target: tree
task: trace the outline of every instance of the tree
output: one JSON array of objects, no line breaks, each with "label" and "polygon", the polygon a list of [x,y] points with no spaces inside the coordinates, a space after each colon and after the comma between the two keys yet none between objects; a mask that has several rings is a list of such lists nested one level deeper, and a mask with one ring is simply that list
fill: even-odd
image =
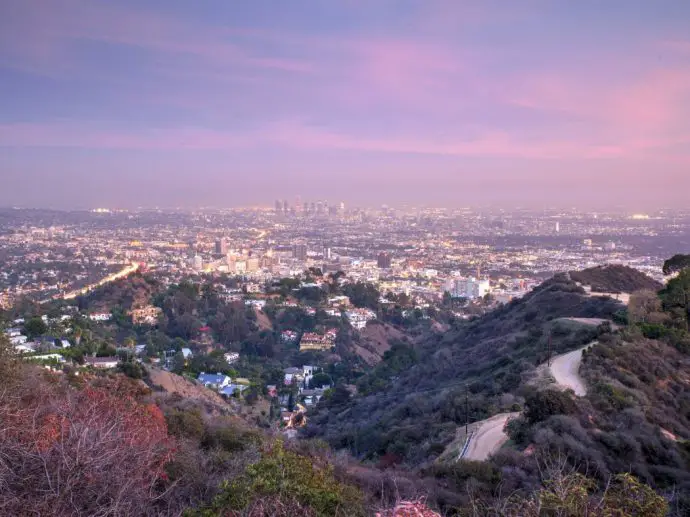
[{"label": "tree", "polygon": [[532,424],[543,421],[554,415],[563,414],[571,414],[575,412],[576,406],[570,395],[566,392],[549,389],[550,390],[537,391],[528,396],[525,403],[526,407],[524,414],[528,422]]},{"label": "tree", "polygon": [[665,309],[676,319],[683,320],[682,324],[687,331],[690,325],[690,268],[686,268],[680,272],[678,276],[669,281],[666,286],[660,293],[661,298]]},{"label": "tree", "polygon": [[24,326],[24,330],[29,338],[33,339],[44,334],[48,331],[48,327],[44,321],[39,317],[35,317],[30,319],[26,322]]},{"label": "tree", "polygon": [[637,291],[630,296],[628,307],[628,318],[630,323],[646,323],[650,315],[653,313],[661,312],[662,309],[660,297],[652,290],[645,289]]},{"label": "tree", "polygon": [[662,270],[665,275],[670,275],[674,273],[679,272],[684,269],[690,268],[690,255],[684,254],[677,254],[672,257],[664,262]]}]

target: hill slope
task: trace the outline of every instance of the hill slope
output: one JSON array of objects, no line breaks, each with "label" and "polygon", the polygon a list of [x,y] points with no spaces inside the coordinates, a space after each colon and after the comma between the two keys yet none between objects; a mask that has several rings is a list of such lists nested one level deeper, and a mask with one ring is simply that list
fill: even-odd
[{"label": "hill slope", "polygon": [[663,287],[662,284],[653,279],[636,269],[627,266],[619,265],[606,265],[587,269],[580,271],[574,271],[570,272],[570,276],[574,281],[591,287],[593,292],[612,293],[631,293],[638,290],[647,289],[658,291]]},{"label": "hill slope", "polygon": [[[538,287],[526,296],[471,322],[440,335],[432,335],[414,351],[414,360],[410,361],[404,346],[399,346],[380,364],[360,383],[368,387],[366,394],[348,401],[346,397],[338,397],[327,407],[321,407],[313,417],[307,433],[326,437],[335,448],[346,447],[360,457],[371,458],[391,454],[416,464],[436,457],[455,435],[456,426],[465,422],[465,390],[467,386],[471,421],[481,420],[503,411],[513,411],[519,401],[513,394],[546,358],[550,348],[553,354],[568,351],[591,342],[602,332],[598,327],[565,324],[554,320],[566,317],[609,318],[622,307],[612,299],[591,298],[566,275],[558,275]],[[549,348],[549,334],[552,338]]]}]

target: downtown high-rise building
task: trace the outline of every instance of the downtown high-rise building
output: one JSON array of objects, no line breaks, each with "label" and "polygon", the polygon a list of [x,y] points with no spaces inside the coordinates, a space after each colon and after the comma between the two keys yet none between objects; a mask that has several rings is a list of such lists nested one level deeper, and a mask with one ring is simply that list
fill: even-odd
[{"label": "downtown high-rise building", "polygon": [[380,252],[378,255],[377,260],[377,264],[378,268],[385,269],[387,269],[391,267],[391,255],[387,252]]},{"label": "downtown high-rise building", "polygon": [[228,247],[227,242],[225,238],[220,238],[215,241],[215,253],[219,255],[226,255],[228,250]]}]

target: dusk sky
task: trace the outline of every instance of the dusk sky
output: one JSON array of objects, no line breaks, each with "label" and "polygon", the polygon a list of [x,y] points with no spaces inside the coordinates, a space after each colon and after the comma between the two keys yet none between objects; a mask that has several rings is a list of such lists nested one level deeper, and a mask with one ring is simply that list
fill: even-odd
[{"label": "dusk sky", "polygon": [[60,208],[271,205],[276,198],[328,199],[358,205],[396,204],[540,206],[555,205],[604,207],[613,204],[643,209],[663,206],[690,207],[690,1],[612,1],[316,0],[246,1],[160,0],[0,0],[0,205]]}]

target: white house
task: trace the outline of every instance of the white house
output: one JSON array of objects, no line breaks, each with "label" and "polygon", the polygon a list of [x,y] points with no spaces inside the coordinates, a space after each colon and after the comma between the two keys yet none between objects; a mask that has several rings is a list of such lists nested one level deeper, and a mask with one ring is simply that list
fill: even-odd
[{"label": "white house", "polygon": [[115,368],[120,360],[116,357],[94,357],[88,356],[84,358],[85,364],[96,368],[105,369]]},{"label": "white house", "polygon": [[109,313],[93,313],[88,316],[90,320],[95,321],[106,321],[110,320],[112,315]]},{"label": "white house", "polygon": [[20,334],[21,335],[10,336],[9,340],[12,345],[18,345],[26,343],[28,341],[28,337]]},{"label": "white house", "polygon": [[198,376],[197,380],[206,386],[206,387],[219,390],[229,385],[231,381],[230,377],[226,375],[218,373],[214,374],[209,374],[202,372]]},{"label": "white house", "polygon": [[349,322],[352,327],[358,330],[364,329],[368,321],[376,319],[376,313],[369,309],[363,308],[359,309],[355,309],[346,311],[345,315]]},{"label": "white house", "polygon": [[235,352],[229,352],[224,354],[225,359],[228,364],[232,364],[238,361],[240,357],[240,354]]}]

